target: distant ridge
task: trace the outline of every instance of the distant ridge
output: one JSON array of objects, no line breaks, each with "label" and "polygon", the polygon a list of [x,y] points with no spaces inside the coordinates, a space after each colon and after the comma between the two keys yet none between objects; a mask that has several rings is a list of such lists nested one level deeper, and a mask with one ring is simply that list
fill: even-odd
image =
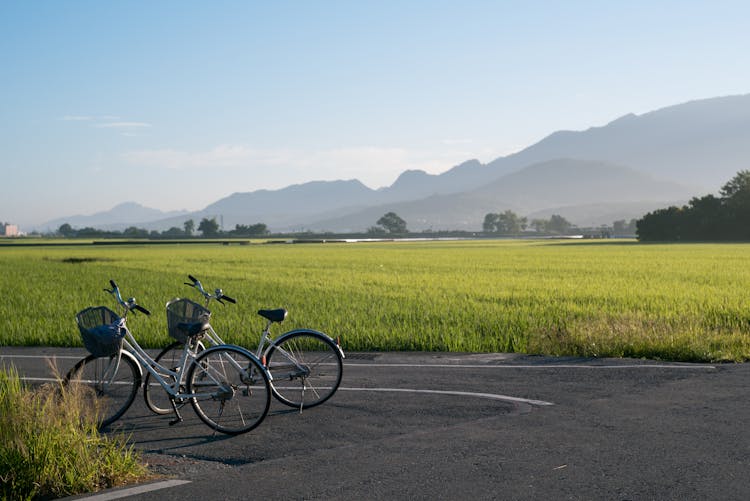
[{"label": "distant ridge", "polygon": [[[54,229],[66,221],[75,227],[87,226],[102,227],[124,224],[159,230],[182,225],[186,219],[219,218],[227,230],[238,224],[266,223],[271,231],[362,231],[370,227],[387,211],[396,211],[413,231],[458,229],[479,230],[486,212],[512,209],[521,215],[559,213],[578,225],[605,217],[617,219],[637,217],[657,207],[679,202],[717,190],[738,171],[750,167],[750,94],[700,100],[670,106],[640,115],[626,114],[604,125],[581,131],[557,131],[519,152],[484,164],[476,160],[469,160],[438,175],[418,170],[406,170],[388,187],[373,191],[357,180],[339,181],[318,181],[290,186],[282,189],[235,193],[211,204],[201,211],[164,215],[134,204],[91,216],[60,218],[47,224]],[[114,218],[127,216],[127,222]]]},{"label": "distant ridge", "polygon": [[96,213],[92,215],[77,215],[55,219],[41,225],[44,229],[56,230],[62,225],[67,223],[76,228],[90,227],[108,230],[118,230],[131,226],[143,227],[145,223],[162,220],[166,218],[177,217],[188,214],[188,211],[178,211],[164,212],[157,209],[149,208],[134,202],[123,202],[109,210]]}]

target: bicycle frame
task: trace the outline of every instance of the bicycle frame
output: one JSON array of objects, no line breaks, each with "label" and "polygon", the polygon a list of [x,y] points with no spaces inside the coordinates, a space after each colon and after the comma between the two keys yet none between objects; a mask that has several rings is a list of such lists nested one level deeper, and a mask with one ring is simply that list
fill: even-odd
[{"label": "bicycle frame", "polygon": [[[122,326],[126,332],[112,371],[112,378],[116,374],[121,355],[126,354],[135,360],[142,379],[144,367],[169,395],[173,401],[180,403],[188,399],[195,399],[212,398],[213,394],[187,393],[180,393],[180,388],[183,384],[183,379],[186,375],[188,366],[196,359],[196,353],[190,348],[189,343],[185,343],[178,368],[176,370],[172,370],[158,363],[140,346],[126,324],[127,316],[131,309],[135,308],[148,313],[136,304],[134,299],[130,298],[127,302],[122,299],[119,289],[111,280],[112,290],[105,290],[113,294],[117,302],[124,310],[123,318],[125,321]],[[163,373],[175,380],[171,385],[162,375]],[[232,360],[232,364],[239,370],[246,371]],[[220,382],[209,374],[208,375],[216,384]],[[179,420],[181,419],[175,406],[175,411]],[[222,341],[215,345],[226,345]],[[266,374],[271,377],[266,369]]]},{"label": "bicycle frame", "polygon": [[[253,355],[261,364],[268,377],[273,395],[284,404],[301,409],[307,406],[312,407],[325,401],[333,395],[340,384],[344,354],[338,342],[322,332],[310,329],[297,329],[283,333],[275,337],[271,333],[271,324],[283,322],[287,315],[287,311],[282,309],[260,310],[258,312],[266,321]],[[236,300],[224,294],[223,290],[218,288],[212,293],[206,291],[200,281],[188,274],[189,282],[184,283],[198,290],[204,298],[203,310],[208,311],[209,304],[213,300],[223,305],[226,301],[235,304]],[[216,332],[209,323],[205,322],[202,326],[204,339],[212,345],[223,344],[224,340]],[[321,350],[322,358],[312,358],[298,342],[313,346]],[[168,302],[168,319],[172,302],[191,300],[178,298]],[[329,386],[318,386],[321,377],[330,382]],[[331,366],[330,372],[323,368],[326,364]],[[297,381],[291,386],[283,381]],[[308,401],[305,396],[306,391],[311,392]],[[179,339],[180,335],[175,335],[170,331],[171,336]],[[190,323],[194,329],[199,324]],[[299,390],[298,396],[291,394]],[[175,312],[182,308],[176,307]]]},{"label": "bicycle frame", "polygon": [[[325,333],[310,329],[299,329],[286,332],[275,338],[271,335],[270,328],[273,322],[268,319],[266,325],[261,334],[258,346],[253,354],[262,362],[262,366],[266,366],[265,359],[271,349],[275,349],[284,355],[287,359],[295,361],[295,365],[301,370],[303,369],[296,361],[295,357],[277,344],[285,337],[296,333],[305,332],[328,337]],[[236,300],[224,295],[222,289],[216,289],[213,295],[206,291],[203,287],[200,281],[189,274],[189,277],[193,283],[185,283],[198,290],[203,296],[205,301],[204,306],[208,309],[211,299],[223,304],[222,300],[226,300],[232,303],[236,303]],[[205,335],[213,345],[226,344],[210,325]],[[345,358],[343,351],[339,345],[334,343],[342,358]]]},{"label": "bicycle frame", "polygon": [[[179,393],[179,389],[183,382],[183,378],[190,363],[196,358],[196,354],[192,351],[187,343],[185,344],[178,368],[180,370],[172,370],[156,362],[137,342],[129,329],[126,328],[126,334],[123,340],[123,348],[120,353],[127,353],[137,361],[143,377],[142,369],[146,369],[172,398],[181,400],[189,398],[194,398],[199,395],[194,394]],[[162,377],[162,373],[170,376],[175,382],[170,384]]]},{"label": "bicycle frame", "polygon": [[[274,338],[270,332],[270,328],[273,322],[267,321],[266,325],[261,334],[258,346],[253,354],[259,360],[265,369],[271,383],[273,383],[273,377],[268,368],[266,361],[268,353],[273,349],[284,355],[286,359],[294,363],[300,373],[299,375],[303,375],[308,370],[298,363],[295,356],[279,346],[282,340],[286,337],[300,332],[311,333],[323,336],[327,336],[326,334],[312,329],[297,329],[286,332]],[[214,346],[226,344],[210,324],[204,334],[204,338],[208,340]],[[337,343],[336,346],[343,359],[345,356],[343,352]]]}]

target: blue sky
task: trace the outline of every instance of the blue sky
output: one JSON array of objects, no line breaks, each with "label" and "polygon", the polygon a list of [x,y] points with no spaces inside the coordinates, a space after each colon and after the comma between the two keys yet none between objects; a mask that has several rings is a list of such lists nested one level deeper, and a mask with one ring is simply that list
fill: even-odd
[{"label": "blue sky", "polygon": [[4,195],[0,199],[0,220],[28,226],[62,216],[96,213],[128,200],[163,210],[196,210],[231,193],[276,188],[312,180],[357,179],[374,188],[391,184],[402,171],[416,168],[437,174],[473,157],[485,163],[528,146],[559,129],[577,130],[603,125],[626,113],[641,113],[691,100],[750,92],[750,29],[750,3],[739,1],[407,1],[141,1],[0,1],[0,165]]}]

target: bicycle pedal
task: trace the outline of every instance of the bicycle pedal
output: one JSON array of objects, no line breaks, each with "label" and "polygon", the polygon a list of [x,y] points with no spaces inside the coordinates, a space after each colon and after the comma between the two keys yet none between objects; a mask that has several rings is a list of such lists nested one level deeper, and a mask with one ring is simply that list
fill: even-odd
[{"label": "bicycle pedal", "polygon": [[169,422],[169,425],[172,426],[176,424],[180,423],[184,420],[180,417],[174,419]]}]

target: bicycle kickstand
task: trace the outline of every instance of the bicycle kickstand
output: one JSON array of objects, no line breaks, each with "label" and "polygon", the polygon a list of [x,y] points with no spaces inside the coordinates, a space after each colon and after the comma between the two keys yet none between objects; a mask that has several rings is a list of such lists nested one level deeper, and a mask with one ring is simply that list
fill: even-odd
[{"label": "bicycle kickstand", "polygon": [[170,399],[171,404],[174,412],[175,414],[175,419],[171,420],[169,423],[170,426],[172,426],[183,421],[183,419],[178,409],[174,399]]}]

